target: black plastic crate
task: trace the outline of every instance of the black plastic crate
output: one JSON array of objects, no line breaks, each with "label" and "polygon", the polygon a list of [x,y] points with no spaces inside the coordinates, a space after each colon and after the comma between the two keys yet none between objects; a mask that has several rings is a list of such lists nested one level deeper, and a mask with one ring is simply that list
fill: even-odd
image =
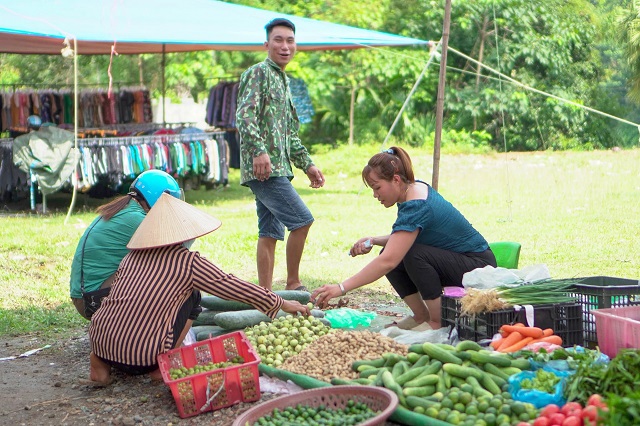
[{"label": "black plastic crate", "polygon": [[638,280],[604,276],[595,276],[591,277],[577,278],[578,283],[574,287],[574,292],[570,294],[582,305],[583,315],[584,346],[592,349],[596,347],[598,343],[595,318],[591,311],[597,309],[610,308],[640,305],[640,281]]},{"label": "black plastic crate", "polygon": [[[527,324],[524,309],[518,311],[513,308],[478,314],[473,316],[461,315],[461,306],[460,299],[446,296],[442,296],[442,305],[441,322],[442,326],[454,326],[457,330],[460,340],[473,340],[477,342],[486,339],[491,339],[503,324],[512,324],[518,322]],[[582,305],[578,303],[562,303],[551,305],[534,305],[534,325],[541,328],[552,328],[557,336],[562,338],[564,346],[583,345],[583,324]]]}]

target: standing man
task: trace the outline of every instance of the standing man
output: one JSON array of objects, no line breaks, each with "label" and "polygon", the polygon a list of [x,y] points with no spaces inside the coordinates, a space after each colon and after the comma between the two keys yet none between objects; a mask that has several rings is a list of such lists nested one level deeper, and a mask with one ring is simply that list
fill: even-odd
[{"label": "standing man", "polygon": [[241,140],[241,184],[250,188],[255,196],[258,220],[259,236],[257,248],[257,264],[259,285],[270,290],[272,286],[276,242],[284,239],[285,225],[290,232],[286,245],[287,273],[286,289],[306,290],[299,278],[299,267],[308,232],[314,219],[311,213],[291,184],[293,177],[291,162],[298,168],[305,171],[311,182],[310,187],[319,188],[325,184],[323,174],[313,163],[306,148],[301,143],[298,132],[300,123],[293,103],[285,68],[296,53],[295,25],[287,19],[277,18],[265,25],[267,40],[264,45],[269,55],[265,60],[247,69],[241,76],[237,105],[237,124]]}]

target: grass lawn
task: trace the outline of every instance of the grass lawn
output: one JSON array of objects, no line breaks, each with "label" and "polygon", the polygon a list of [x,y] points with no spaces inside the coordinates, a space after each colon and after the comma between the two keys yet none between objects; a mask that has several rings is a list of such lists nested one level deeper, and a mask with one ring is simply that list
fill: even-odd
[{"label": "grass lawn", "polygon": [[[640,279],[640,166],[640,149],[626,151],[516,153],[498,154],[441,154],[439,192],[456,206],[489,241],[519,241],[522,245],[520,267],[545,263],[554,278],[602,275]],[[47,198],[48,209],[54,214],[36,216],[3,214],[0,218],[0,335],[18,335],[35,332],[56,333],[86,325],[76,313],[68,298],[68,279],[71,262],[79,237],[94,217],[93,209],[106,201],[79,196],[75,211],[68,223],[64,224],[71,194],[56,193]],[[294,183],[317,220],[311,229],[301,266],[302,282],[311,289],[326,283],[337,283],[356,272],[370,260],[371,256],[352,258],[347,255],[348,248],[360,236],[387,234],[395,218],[396,208],[384,209],[372,196],[371,190],[363,186],[360,176],[361,169],[380,146],[345,147],[312,155],[324,173],[328,184],[321,190],[309,189],[306,176],[297,169]],[[217,231],[198,240],[193,247],[227,271],[256,283],[255,252],[257,225],[253,197],[248,189],[240,186],[238,170],[231,170],[228,188],[186,191],[187,200],[222,220],[223,226]],[[431,150],[407,148],[413,159],[417,177],[431,183],[432,161]],[[274,288],[282,288],[286,277],[284,244],[278,244]],[[385,278],[371,285],[377,290],[392,292]]]}]

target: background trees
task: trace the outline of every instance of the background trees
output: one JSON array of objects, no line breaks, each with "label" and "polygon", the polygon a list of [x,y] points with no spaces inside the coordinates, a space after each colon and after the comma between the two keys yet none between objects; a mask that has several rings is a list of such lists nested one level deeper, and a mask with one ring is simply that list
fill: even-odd
[{"label": "background trees", "polygon": [[[633,122],[640,120],[637,108],[640,97],[640,36],[638,32],[639,0],[459,0],[453,2],[449,46],[492,68],[493,72],[453,52],[449,52],[443,143],[476,149],[523,150],[609,148],[615,146],[637,146],[637,128],[528,90],[499,76],[498,72],[537,89]],[[386,48],[319,52],[301,52],[287,70],[291,75],[305,79],[317,113],[313,121],[302,129],[305,143],[330,145],[382,141],[430,54],[425,48]],[[443,2],[419,0],[233,0],[246,5],[423,39],[438,41],[442,33]],[[263,52],[194,52],[167,55],[166,82],[169,96],[176,98],[189,94],[197,100],[206,97],[209,89],[221,79],[235,79],[246,67],[264,58]],[[391,141],[419,145],[432,143],[438,64],[434,63],[428,71],[395,130]],[[71,64],[60,57],[0,55],[0,83],[71,84]],[[119,84],[145,84],[156,97],[160,95],[160,55],[122,56],[114,58],[112,74]],[[81,82],[106,86],[109,56],[80,57]]]}]

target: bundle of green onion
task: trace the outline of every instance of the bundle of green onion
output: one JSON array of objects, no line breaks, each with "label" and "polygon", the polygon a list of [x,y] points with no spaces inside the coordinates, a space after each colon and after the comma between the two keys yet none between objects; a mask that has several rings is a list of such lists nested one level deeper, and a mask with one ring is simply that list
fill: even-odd
[{"label": "bundle of green onion", "polygon": [[511,305],[523,305],[527,304],[531,305],[540,304],[553,304],[575,302],[576,298],[569,295],[574,285],[579,282],[567,279],[563,280],[555,280],[549,279],[530,284],[519,285],[515,287],[509,286],[501,286],[494,288],[500,300]]}]

